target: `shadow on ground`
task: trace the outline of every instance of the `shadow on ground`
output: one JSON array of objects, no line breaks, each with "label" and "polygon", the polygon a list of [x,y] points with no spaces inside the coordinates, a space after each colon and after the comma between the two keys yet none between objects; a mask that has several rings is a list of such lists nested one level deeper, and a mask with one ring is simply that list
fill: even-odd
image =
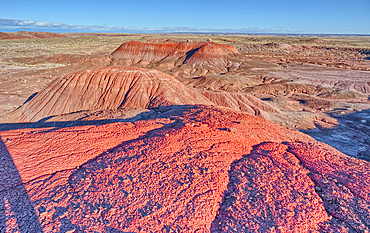
[{"label": "shadow on ground", "polygon": [[301,131],[311,136],[317,140],[325,143],[350,156],[363,160],[370,161],[370,110],[363,110],[365,111],[356,112],[348,114],[332,116],[332,117],[337,119],[339,123],[337,126],[331,129],[323,128],[318,127],[317,129],[305,130]]}]

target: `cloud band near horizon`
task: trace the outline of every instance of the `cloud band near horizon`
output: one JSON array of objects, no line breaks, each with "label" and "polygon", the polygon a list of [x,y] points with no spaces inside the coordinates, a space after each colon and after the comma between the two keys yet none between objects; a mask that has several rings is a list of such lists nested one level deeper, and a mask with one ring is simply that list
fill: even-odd
[{"label": "cloud band near horizon", "polygon": [[37,30],[41,31],[62,32],[127,32],[169,32],[209,32],[232,33],[289,33],[290,31],[279,29],[265,29],[257,27],[252,27],[236,29],[228,28],[219,29],[205,28],[179,27],[146,28],[130,27],[124,27],[116,26],[114,27],[102,25],[77,25],[60,23],[52,22],[40,22],[29,20],[1,19],[0,20],[0,31],[10,31]]}]

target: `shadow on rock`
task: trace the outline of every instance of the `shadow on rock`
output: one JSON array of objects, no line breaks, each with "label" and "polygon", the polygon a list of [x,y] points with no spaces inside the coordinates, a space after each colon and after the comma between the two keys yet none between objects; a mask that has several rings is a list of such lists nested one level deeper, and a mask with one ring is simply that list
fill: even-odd
[{"label": "shadow on rock", "polygon": [[83,118],[77,120],[71,121],[51,121],[49,120],[56,116],[50,116],[43,119],[37,122],[15,123],[0,123],[0,131],[14,130],[16,129],[39,128],[52,128],[51,131],[63,128],[78,126],[94,125],[95,126],[113,123],[118,122],[134,122],[140,120],[144,120],[162,118],[170,118],[173,116],[182,116],[184,112],[192,109],[196,109],[200,108],[196,105],[172,105],[170,106],[162,106],[154,108],[147,112],[140,113],[135,116],[128,118],[119,118],[96,120],[84,120]]},{"label": "shadow on rock", "polygon": [[23,233],[30,232],[43,232],[42,228],[32,202],[29,197],[23,183],[16,167],[5,145],[1,139],[0,141],[0,216],[0,232],[19,232]]},{"label": "shadow on rock", "polygon": [[[265,142],[253,147],[251,153],[232,163],[229,173],[229,182],[217,215],[211,226],[211,232],[277,232],[287,232],[292,230],[296,232],[307,232],[307,229],[323,232],[367,232],[370,226],[369,215],[369,204],[366,191],[361,193],[369,178],[366,165],[361,162],[332,150],[325,149],[325,145],[319,143],[285,142],[281,143]],[[322,161],[328,161],[323,165]],[[355,175],[349,173],[355,171]]]}]

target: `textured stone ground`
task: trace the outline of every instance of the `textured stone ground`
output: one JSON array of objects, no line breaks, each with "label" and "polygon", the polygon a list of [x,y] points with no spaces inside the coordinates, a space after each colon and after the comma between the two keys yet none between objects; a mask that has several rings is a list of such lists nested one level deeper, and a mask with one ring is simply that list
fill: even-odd
[{"label": "textured stone ground", "polygon": [[146,120],[95,125],[55,128],[39,128],[41,123],[34,123],[34,128],[26,128],[0,132],[6,148],[2,149],[2,159],[4,166],[3,196],[2,209],[4,216],[2,223],[2,231],[20,228],[24,232],[38,232],[40,227],[46,232],[190,232],[238,232],[247,227],[250,232],[313,232],[323,230],[335,232],[365,232],[369,227],[369,163],[351,158],[324,144],[316,142],[308,136],[253,116],[219,108],[202,106],[171,106],[154,109],[145,115]]}]

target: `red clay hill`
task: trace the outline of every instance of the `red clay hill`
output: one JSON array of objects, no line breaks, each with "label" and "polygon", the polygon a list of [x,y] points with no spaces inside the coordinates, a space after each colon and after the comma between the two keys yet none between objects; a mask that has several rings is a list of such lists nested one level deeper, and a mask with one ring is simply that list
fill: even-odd
[{"label": "red clay hill", "polygon": [[108,66],[91,70],[85,70],[76,72],[57,79],[52,82],[29,101],[13,112],[7,115],[3,122],[31,122],[38,121],[51,116],[72,113],[85,110],[105,110],[128,109],[150,109],[161,106],[194,104],[215,105],[226,107],[256,115],[267,117],[270,114],[279,113],[278,110],[251,95],[235,93],[202,91],[185,86],[170,75],[154,70],[131,67]]},{"label": "red clay hill", "polygon": [[165,71],[176,77],[179,76],[199,76],[207,74],[216,74],[228,72],[230,69],[237,68],[242,64],[242,58],[239,52],[234,47],[227,45],[209,42],[190,42],[168,43],[148,43],[136,41],[130,41],[122,44],[117,50],[112,53],[113,60],[112,64],[131,65],[149,68],[153,68],[158,70]]},{"label": "red clay hill", "polygon": [[14,130],[2,131],[0,145],[2,178],[0,182],[0,231],[5,232],[247,232],[368,232],[370,228],[370,163],[349,157],[322,143],[317,142],[305,134],[280,126],[255,116],[222,108],[202,105],[161,106],[146,113],[141,120],[106,124],[92,122],[84,126],[58,127],[52,124],[42,126],[36,123]]}]

